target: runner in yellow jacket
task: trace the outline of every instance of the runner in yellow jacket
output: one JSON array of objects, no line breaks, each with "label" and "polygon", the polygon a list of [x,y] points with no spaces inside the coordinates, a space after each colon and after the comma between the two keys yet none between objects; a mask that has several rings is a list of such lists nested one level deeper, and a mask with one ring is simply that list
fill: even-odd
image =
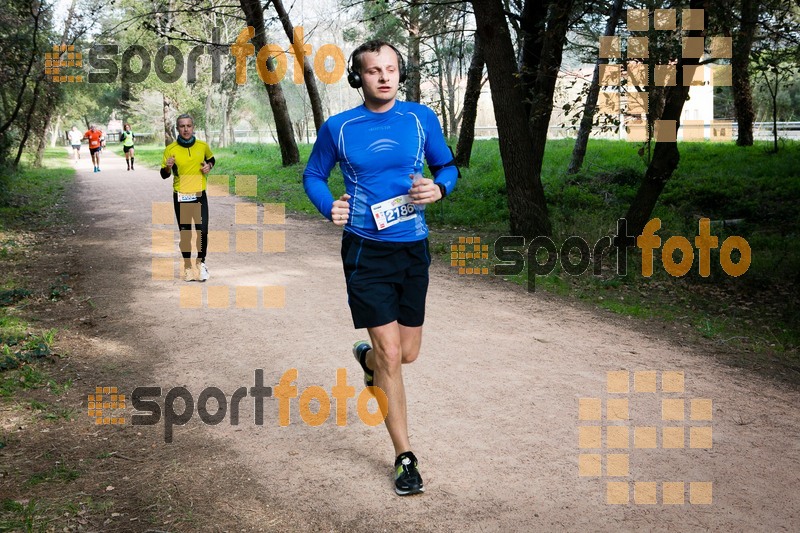
[{"label": "runner in yellow jacket", "polygon": [[[208,174],[215,164],[215,159],[208,144],[194,137],[194,121],[191,115],[183,114],[177,118],[178,139],[165,148],[161,165],[161,176],[164,180],[173,175],[173,196],[174,206],[180,232],[180,248],[184,262],[184,281],[205,281],[209,279],[209,272],[205,263],[208,240],[208,225],[209,215],[206,191]],[[196,240],[197,253],[196,276],[191,261],[191,235],[192,223],[198,234]]]}]

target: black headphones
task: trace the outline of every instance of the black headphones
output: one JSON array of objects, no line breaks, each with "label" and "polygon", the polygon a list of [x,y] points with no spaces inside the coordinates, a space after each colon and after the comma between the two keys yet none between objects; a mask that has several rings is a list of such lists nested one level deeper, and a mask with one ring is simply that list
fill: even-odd
[{"label": "black headphones", "polygon": [[363,83],[359,72],[354,69],[353,61],[355,56],[362,54],[372,48],[376,47],[379,49],[383,46],[387,46],[394,50],[397,56],[399,72],[399,83],[405,83],[407,76],[405,62],[402,55],[398,49],[390,43],[373,41],[361,45],[352,52],[348,61],[347,72],[347,81],[351,87],[357,89],[362,87]]}]

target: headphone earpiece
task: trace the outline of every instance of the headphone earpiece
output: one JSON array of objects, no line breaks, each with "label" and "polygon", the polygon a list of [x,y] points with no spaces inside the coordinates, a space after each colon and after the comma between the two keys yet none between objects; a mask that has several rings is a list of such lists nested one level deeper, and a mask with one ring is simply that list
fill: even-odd
[{"label": "headphone earpiece", "polygon": [[398,58],[399,78],[399,83],[404,83],[407,79],[407,72],[404,58],[403,57],[399,50],[392,45],[388,45],[393,49],[394,49],[396,53]]},{"label": "headphone earpiece", "polygon": [[362,87],[362,81],[361,77],[359,73],[348,69],[348,73],[347,80],[350,86],[355,89],[358,89]]},{"label": "headphone earpiece", "polygon": [[359,72],[355,71],[353,67],[353,59],[355,54],[358,49],[357,47],[351,54],[348,60],[347,67],[347,79],[348,83],[352,88],[357,89],[362,88],[362,80]]}]

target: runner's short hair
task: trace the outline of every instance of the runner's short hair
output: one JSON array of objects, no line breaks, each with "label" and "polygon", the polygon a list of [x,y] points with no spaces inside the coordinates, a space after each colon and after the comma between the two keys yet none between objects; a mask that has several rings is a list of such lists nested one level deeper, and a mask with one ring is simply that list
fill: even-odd
[{"label": "runner's short hair", "polygon": [[181,119],[190,119],[193,126],[194,124],[194,120],[192,115],[188,114],[182,114],[178,116],[176,120],[176,126]]},{"label": "runner's short hair", "polygon": [[402,71],[404,67],[404,63],[403,58],[398,49],[390,43],[382,40],[370,40],[360,45],[353,51],[351,60],[352,66],[351,71],[361,73],[362,67],[362,55],[367,52],[378,53],[384,47],[389,47],[396,52],[398,59],[398,68]]}]

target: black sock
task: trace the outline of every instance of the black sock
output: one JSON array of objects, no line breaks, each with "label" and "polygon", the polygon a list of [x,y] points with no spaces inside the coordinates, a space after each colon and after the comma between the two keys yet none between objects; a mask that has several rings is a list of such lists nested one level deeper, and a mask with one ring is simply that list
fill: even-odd
[{"label": "black sock", "polygon": [[134,163],[134,157],[131,157],[130,159],[130,163],[131,169],[133,169]]}]

